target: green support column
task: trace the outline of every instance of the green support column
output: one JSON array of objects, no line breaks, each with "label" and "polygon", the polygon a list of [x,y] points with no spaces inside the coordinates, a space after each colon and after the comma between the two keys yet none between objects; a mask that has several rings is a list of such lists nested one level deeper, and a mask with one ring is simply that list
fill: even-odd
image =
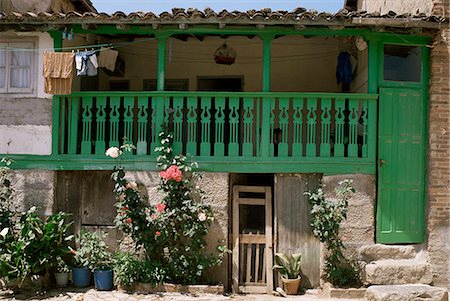
[{"label": "green support column", "polygon": [[[274,36],[270,34],[265,35],[259,35],[263,42],[263,75],[262,92],[270,92],[270,82],[271,78],[270,75],[271,53],[271,43]],[[270,124],[266,122],[261,124],[261,137],[257,137],[257,143],[260,142],[259,148],[261,157],[269,157],[270,137]],[[261,117],[263,121],[270,121],[270,109],[271,107],[270,102],[275,100],[269,98],[263,97],[262,101],[261,112]],[[260,120],[257,120],[258,125]],[[259,114],[256,115],[259,117]]]},{"label": "green support column", "polygon": [[158,64],[157,85],[157,91],[164,91],[165,85],[165,72],[166,50],[166,44],[167,40],[170,36],[166,34],[167,35],[156,35],[156,36],[158,43]]},{"label": "green support column", "polygon": [[[165,87],[165,72],[166,50],[166,42],[170,35],[168,34],[157,34],[156,37],[158,44],[158,63],[157,86],[157,91],[164,91]],[[156,129],[158,135],[162,131],[164,122],[164,118],[165,100],[164,96],[157,96],[155,100],[157,104],[156,107],[156,112],[155,116],[156,120]]]},{"label": "green support column", "polygon": [[[61,107],[60,102],[60,98],[54,95],[52,101],[53,102],[52,109],[52,155],[59,155],[59,145],[60,141],[59,136],[60,117]],[[54,44],[54,51],[58,52],[62,51],[62,33],[59,31],[52,31],[48,34],[53,38]],[[61,133],[65,132],[63,127],[63,129],[61,129]]]},{"label": "green support column", "polygon": [[[373,94],[378,94],[378,82],[379,50],[379,39],[368,39],[368,93]],[[368,158],[375,161],[376,157],[377,122],[376,118],[377,112],[377,103],[372,101],[368,102],[369,115],[368,118],[368,137],[373,140],[367,143],[371,146],[368,150]]]}]

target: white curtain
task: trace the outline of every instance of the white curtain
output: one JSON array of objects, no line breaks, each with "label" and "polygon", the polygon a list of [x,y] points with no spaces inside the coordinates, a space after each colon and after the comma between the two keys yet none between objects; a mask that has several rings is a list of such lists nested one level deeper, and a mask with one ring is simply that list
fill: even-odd
[{"label": "white curtain", "polygon": [[0,46],[0,89],[5,89],[6,87],[6,53],[7,53],[5,48],[1,48],[2,46],[1,44]]},{"label": "white curtain", "polygon": [[31,88],[31,73],[32,55],[31,51],[18,50],[14,49],[11,53],[10,72],[10,82],[9,86],[12,88]]}]

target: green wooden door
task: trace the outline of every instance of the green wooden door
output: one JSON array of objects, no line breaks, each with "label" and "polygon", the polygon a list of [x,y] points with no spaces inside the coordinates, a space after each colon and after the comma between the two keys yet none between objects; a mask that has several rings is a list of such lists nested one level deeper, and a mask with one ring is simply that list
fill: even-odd
[{"label": "green wooden door", "polygon": [[377,208],[377,243],[419,243],[424,241],[424,184],[426,172],[424,134],[425,128],[424,99],[422,89],[388,88],[380,88],[379,117],[379,127],[378,180],[379,186]]}]

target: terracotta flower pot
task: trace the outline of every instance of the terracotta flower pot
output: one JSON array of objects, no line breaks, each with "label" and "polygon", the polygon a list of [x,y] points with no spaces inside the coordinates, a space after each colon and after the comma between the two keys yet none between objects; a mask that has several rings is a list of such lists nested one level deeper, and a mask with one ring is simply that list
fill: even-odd
[{"label": "terracotta flower pot", "polygon": [[299,276],[298,278],[294,279],[287,279],[282,277],[282,280],[284,287],[285,292],[289,295],[294,295],[298,293],[299,285],[300,285],[301,277]]}]

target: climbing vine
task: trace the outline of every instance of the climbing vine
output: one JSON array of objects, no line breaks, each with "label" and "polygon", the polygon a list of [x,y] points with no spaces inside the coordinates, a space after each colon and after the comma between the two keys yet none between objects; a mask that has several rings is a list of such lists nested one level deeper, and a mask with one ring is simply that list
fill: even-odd
[{"label": "climbing vine", "polygon": [[336,188],[337,199],[334,200],[326,199],[322,188],[318,188],[316,192],[306,192],[309,197],[312,208],[310,212],[311,214],[311,225],[313,233],[320,241],[326,245],[328,252],[326,256],[325,271],[327,280],[336,286],[346,286],[359,283],[359,273],[356,264],[353,260],[346,258],[343,253],[344,245],[339,235],[340,227],[341,222],[347,218],[348,205],[348,201],[355,191],[352,180],[347,179],[340,182]]}]

